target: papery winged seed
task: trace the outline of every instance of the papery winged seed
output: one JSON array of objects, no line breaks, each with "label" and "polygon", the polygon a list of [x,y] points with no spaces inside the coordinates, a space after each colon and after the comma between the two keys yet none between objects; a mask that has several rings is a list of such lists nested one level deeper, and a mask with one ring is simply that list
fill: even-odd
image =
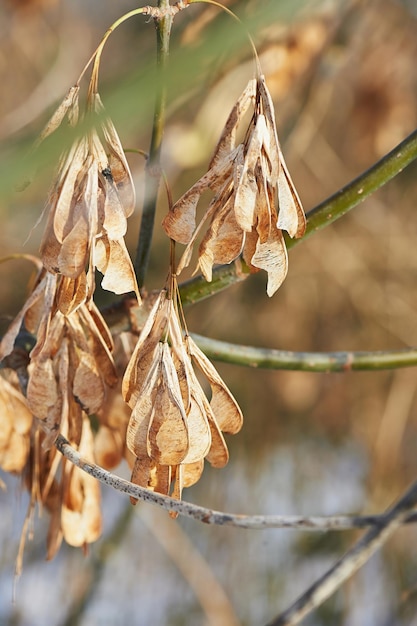
[{"label": "papery winged seed", "polygon": [[127,221],[125,213],[119,199],[115,184],[105,176],[104,179],[105,201],[104,208],[104,219],[103,226],[110,240],[116,240],[121,239],[125,235],[127,228]]},{"label": "papery winged seed", "polygon": [[257,242],[255,252],[251,259],[251,264],[256,267],[267,271],[268,275],[267,293],[270,298],[275,293],[282,283],[286,276],[288,268],[288,258],[284,240],[281,231],[274,226],[271,230],[270,237],[265,243]]},{"label": "papery winged seed", "polygon": [[135,292],[139,303],[141,302],[133,266],[123,238],[116,241],[108,239],[104,234],[96,243],[95,254],[95,261],[97,269],[104,275],[101,284],[104,289],[119,294]]},{"label": "papery winged seed", "polygon": [[201,459],[193,463],[188,463],[182,466],[183,472],[182,480],[183,488],[188,488],[197,483],[201,476],[204,468],[204,461],[205,460]]},{"label": "papery winged seed", "polygon": [[58,107],[42,131],[36,143],[38,145],[58,128],[69,110],[76,105],[79,93],[79,86],[77,85],[71,87]]},{"label": "papery winged seed", "polygon": [[[17,434],[24,435],[29,432],[33,419],[32,414],[29,409],[25,398],[12,384],[2,377],[0,377],[0,398],[1,406],[0,415],[5,416],[5,424],[8,420]],[[3,427],[3,422],[1,422],[1,426]],[[0,433],[0,437],[2,440],[2,436]]]},{"label": "papery winged seed", "polygon": [[212,398],[210,404],[213,410],[217,423],[222,431],[234,434],[238,432],[242,426],[243,418],[241,411],[235,399],[214,367],[202,351],[198,347],[192,338],[188,336],[187,339],[189,351],[196,363],[208,380],[212,389]]},{"label": "papery winged seed", "polygon": [[262,75],[258,78],[257,85],[257,89],[260,95],[262,103],[262,107],[266,118],[267,123],[272,134],[274,139],[274,143],[278,146],[279,144],[277,132],[276,127],[275,115],[273,102],[265,81],[265,77]]},{"label": "papery winged seed", "polygon": [[[169,303],[166,298],[166,291],[162,290],[156,299],[143,328],[125,372],[122,383],[122,393],[125,401],[133,408],[140,393],[145,380],[153,361],[160,353],[155,354],[155,351],[163,334],[166,330],[168,323],[168,311]],[[159,345],[158,350],[162,350]]]},{"label": "papery winged seed", "polygon": [[[131,482],[145,488],[149,488],[149,484],[151,468],[152,463],[150,458],[146,455],[136,458],[132,471]],[[137,500],[132,497],[130,499],[132,504],[136,504]]]},{"label": "papery winged seed", "polygon": [[209,402],[204,395],[202,398],[211,433],[211,446],[206,456],[207,461],[215,468],[222,468],[228,463],[229,457],[227,446]]},{"label": "papery winged seed", "polygon": [[42,298],[47,280],[47,276],[45,276],[39,283],[26,301],[24,305],[7,330],[0,343],[0,361],[2,360],[12,352],[16,338],[20,329],[25,315],[28,310]]},{"label": "papery winged seed", "polygon": [[[69,479],[64,485],[64,499],[61,514],[61,524],[65,540],[72,546],[81,546],[97,540],[101,533],[100,488],[97,480],[76,467],[72,467]],[[82,439],[80,443],[80,453],[87,458],[92,459],[93,451],[93,439],[88,419],[84,418]]]},{"label": "papery winged seed", "polygon": [[[264,243],[269,239],[273,220],[276,224],[277,216],[275,205],[275,193],[268,184],[264,176],[259,174],[258,179],[258,194],[256,202],[256,209],[255,209],[257,218],[256,231],[259,236],[260,243]],[[254,255],[255,250],[253,252]]]},{"label": "papery winged seed", "polygon": [[164,342],[161,363],[161,377],[155,399],[153,414],[149,425],[147,446],[148,454],[155,462],[165,465],[176,465],[182,462],[188,451],[189,445],[187,423],[179,385],[174,365],[168,344]]},{"label": "papery winged seed", "polygon": [[181,463],[193,463],[205,458],[211,447],[211,433],[209,423],[206,414],[204,406],[200,398],[201,394],[199,389],[194,389],[191,398],[191,403],[189,411],[187,415],[187,424],[189,444],[188,452]]},{"label": "papery winged seed", "polygon": [[298,195],[292,181],[284,160],[282,153],[280,153],[281,165],[278,181],[278,198],[279,210],[277,228],[286,229],[290,236],[298,238],[304,235],[306,228],[306,218]]},{"label": "papery winged seed", "polygon": [[147,375],[143,385],[143,391],[137,398],[128,424],[126,440],[128,449],[137,457],[140,458],[147,456],[147,442],[149,427],[153,414],[160,376],[160,360],[162,356],[162,345],[159,349],[160,354],[153,364]]},{"label": "papery winged seed", "polygon": [[212,269],[214,264],[226,264],[230,263],[238,257],[242,250],[245,234],[239,227],[236,220],[233,209],[233,196],[230,200],[215,216],[210,226],[199,247],[199,266],[206,280],[211,283],[212,277]]},{"label": "papery winged seed", "polygon": [[80,216],[78,220],[74,225],[72,229],[64,239],[58,255],[58,264],[59,272],[66,276],[75,279],[84,271],[87,262],[89,245],[88,234],[88,224],[84,216]]},{"label": "papery winged seed", "polygon": [[86,275],[82,273],[75,279],[73,279],[68,277],[62,276],[58,288],[56,297],[58,310],[64,315],[68,315],[77,310],[79,306],[85,302],[87,295]]},{"label": "papery winged seed", "polygon": [[196,208],[201,195],[205,190],[210,189],[216,192],[221,191],[232,174],[232,165],[239,151],[238,148],[217,163],[192,186],[174,205],[163,221],[163,226],[168,236],[178,242],[186,245],[192,237],[196,227]]},{"label": "papery winged seed", "polygon": [[40,319],[39,325],[37,329],[37,341],[35,346],[30,353],[30,358],[33,359],[41,354],[49,340],[53,344],[56,334],[60,331],[55,331],[50,338],[50,325],[52,314],[53,305],[55,297],[57,284],[57,276],[47,272],[45,275],[44,291],[43,298],[43,314]]},{"label": "papery winged seed", "polygon": [[250,232],[255,222],[255,212],[256,200],[258,193],[258,187],[255,172],[261,153],[261,149],[265,136],[266,130],[265,119],[263,115],[259,115],[255,126],[251,133],[246,152],[242,168],[237,168],[235,178],[235,213],[237,222],[244,231]]},{"label": "papery winged seed", "polygon": [[112,355],[110,351],[113,344],[109,345],[97,327],[94,319],[87,307],[84,306],[79,309],[81,323],[73,316],[67,320],[68,327],[70,335],[75,345],[84,352],[90,353],[95,360],[97,369],[103,379],[109,387],[114,387],[118,381],[118,377]]},{"label": "papery winged seed", "polygon": [[123,457],[124,444],[122,436],[119,431],[104,424],[100,424],[99,428],[94,438],[94,457],[96,462],[99,466],[109,470],[116,467],[122,461]]},{"label": "papery winged seed", "polygon": [[96,363],[93,357],[88,353],[79,351],[79,363],[76,369],[73,382],[73,394],[80,403],[83,409],[89,414],[97,412],[104,402],[105,396],[105,391],[102,379],[97,369]]},{"label": "papery winged seed", "polygon": [[86,163],[87,155],[87,143],[84,138],[78,142],[72,159],[62,185],[60,189],[53,193],[57,196],[51,210],[54,216],[53,220],[54,233],[60,244],[68,233],[68,226],[71,216],[71,208],[76,190],[77,180],[87,174],[87,167]]},{"label": "papery winged seed", "polygon": [[221,136],[214,152],[213,156],[209,165],[209,169],[222,160],[235,148],[236,134],[237,129],[242,119],[249,107],[254,102],[256,91],[256,79],[251,79],[248,83],[243,92],[235,104],[230,113]]},{"label": "papery winged seed", "polygon": [[177,267],[177,275],[179,275],[184,268],[188,266],[191,260],[195,242],[206,220],[216,215],[218,211],[222,209],[226,203],[230,202],[232,195],[232,185],[226,184],[219,193],[217,193],[210,203],[204,215],[200,221],[183,254],[181,257]]},{"label": "papery winged seed", "polygon": [[82,312],[82,316],[86,323],[107,347],[110,352],[114,349],[114,342],[109,328],[103,317],[93,300],[90,300],[85,308]]},{"label": "papery winged seed", "polygon": [[[135,191],[129,166],[126,159],[125,154],[116,130],[113,124],[109,118],[105,116],[102,122],[102,127],[105,139],[110,150],[109,165],[114,182],[116,185],[120,200],[127,218],[133,213],[135,205]],[[104,114],[104,107],[99,96],[98,92],[95,96],[95,109],[98,114]]]},{"label": "papery winged seed", "polygon": [[183,339],[182,331],[180,325],[172,300],[170,300],[169,325],[169,332],[172,348],[172,354],[174,362],[181,393],[184,409],[187,414],[190,404],[190,385],[187,374],[187,365],[189,361],[189,357],[186,351]]},{"label": "papery winged seed", "polygon": [[155,463],[151,463],[150,470],[150,475],[148,484],[148,488],[168,496],[172,479],[172,468],[170,465],[166,465]]},{"label": "papery winged seed", "polygon": [[49,358],[36,361],[30,374],[27,391],[27,396],[29,407],[35,416],[41,419],[47,418],[50,408],[56,406],[58,399],[58,388],[53,367],[53,361]]}]

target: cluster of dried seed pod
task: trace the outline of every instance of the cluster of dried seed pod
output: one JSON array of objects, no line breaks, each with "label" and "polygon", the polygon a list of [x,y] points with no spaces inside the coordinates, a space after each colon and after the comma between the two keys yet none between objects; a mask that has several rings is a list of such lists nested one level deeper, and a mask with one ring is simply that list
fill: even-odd
[{"label": "cluster of dried seed pod", "polygon": [[[187,332],[175,276],[190,263],[193,249],[205,222],[211,222],[199,245],[198,267],[210,282],[214,264],[229,263],[241,255],[252,271],[267,270],[268,278],[267,294],[271,296],[284,280],[287,270],[287,255],[282,230],[298,238],[305,231],[305,216],[285,164],[277,136],[273,106],[263,75],[251,80],[231,112],[206,174],[173,205],[162,225],[170,238],[187,246],[176,270],[172,254],[168,287],[158,294],[137,342],[130,351],[122,382],[115,365],[113,337],[93,301],[96,267],[103,275],[102,287],[116,293],[135,292],[141,305],[134,270],[124,242],[128,218],[134,210],[135,193],[129,168],[117,132],[103,110],[94,74],[88,92],[86,114],[82,116],[86,129],[62,155],[47,207],[49,212],[41,247],[41,263],[33,290],[0,343],[0,362],[11,353],[22,328],[35,338],[26,373],[20,378],[25,396],[19,391],[15,373],[0,378],[0,465],[5,471],[24,472],[31,497],[30,512],[38,503],[52,512],[48,540],[48,557],[54,556],[63,538],[72,545],[81,546],[95,540],[101,532],[100,494],[98,483],[62,458],[53,445],[60,432],[86,457],[110,469],[126,457],[132,468],[132,481],[140,486],[181,499],[182,491],[199,480],[206,460],[215,467],[223,467],[228,461],[228,450],[222,433],[238,433],[244,421],[239,406],[218,373]],[[66,119],[77,130],[79,122],[79,87],[72,87],[39,138],[41,142]],[[208,188],[215,194],[198,227],[195,214],[201,195]],[[252,106],[252,118],[240,144],[236,139],[242,120]],[[208,397],[200,381],[203,375],[211,390]],[[120,406],[122,396],[132,412]]]},{"label": "cluster of dried seed pod", "polygon": [[[286,277],[288,266],[287,253],[282,230],[286,230],[291,237],[300,237],[305,233],[306,222],[304,212],[284,160],[278,139],[273,104],[264,78],[261,74],[257,79],[251,80],[232,109],[207,171],[175,204],[162,223],[169,237],[187,246],[177,269],[177,274],[190,263],[195,242],[206,221],[210,219],[210,224],[199,246],[198,267],[207,280],[211,282],[213,265],[230,263],[241,255],[253,272],[263,268],[268,274],[267,294],[272,297]],[[209,188],[215,195],[198,225],[196,227],[196,210],[201,194]],[[252,105],[253,114],[242,143],[236,144],[237,131],[243,117]]]},{"label": "cluster of dried seed pod", "polygon": [[[124,376],[122,389],[124,398],[131,408],[132,412],[127,431],[127,446],[136,458],[132,474],[132,481],[144,487],[180,498],[184,487],[188,487],[198,481],[203,470],[205,457],[214,467],[222,467],[228,462],[228,451],[221,431],[234,434],[239,431],[243,420],[241,411],[236,401],[215,369],[188,334],[182,333],[175,293],[168,296],[164,289],[159,295],[146,322]],[[211,402],[207,398],[194,370],[195,364],[205,376],[211,386]]]}]

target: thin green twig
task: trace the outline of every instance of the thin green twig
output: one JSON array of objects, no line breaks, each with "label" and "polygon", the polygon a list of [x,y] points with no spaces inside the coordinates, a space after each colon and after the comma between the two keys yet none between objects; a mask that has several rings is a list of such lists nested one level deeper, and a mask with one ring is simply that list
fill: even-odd
[{"label": "thin green twig", "polygon": [[238,345],[193,334],[193,338],[208,357],[218,361],[243,366],[263,369],[309,371],[316,372],[370,371],[403,368],[417,365],[417,348],[408,348],[396,351],[370,351],[350,352],[346,351],[330,352],[297,352]]}]

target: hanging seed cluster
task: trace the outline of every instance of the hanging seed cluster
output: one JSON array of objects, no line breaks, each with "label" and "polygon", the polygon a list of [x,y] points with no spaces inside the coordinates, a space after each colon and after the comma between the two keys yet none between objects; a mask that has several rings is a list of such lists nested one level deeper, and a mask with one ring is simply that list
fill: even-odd
[{"label": "hanging seed cluster", "polygon": [[[103,276],[102,287],[117,294],[134,292],[141,305],[133,266],[124,241],[128,218],[135,208],[135,191],[125,154],[113,124],[106,114],[97,89],[97,77],[94,68],[84,111],[80,116],[79,86],[72,87],[40,136],[41,142],[65,120],[75,129],[86,128],[62,154],[46,207],[46,226],[41,245],[41,262],[33,289],[0,343],[0,361],[12,354],[22,330],[36,338],[26,368],[17,374],[6,366],[0,379],[0,466],[5,472],[22,473],[30,494],[29,519],[38,505],[49,510],[48,557],[52,559],[63,539],[73,546],[83,546],[97,539],[101,531],[100,492],[96,481],[61,457],[53,445],[59,432],[87,459],[111,469],[126,457],[132,469],[131,480],[140,486],[181,499],[183,489],[199,481],[206,460],[217,469],[227,464],[229,456],[223,433],[237,434],[243,422],[241,409],[217,371],[188,334],[175,277],[190,263],[199,238],[197,268],[211,282],[213,267],[242,257],[252,272],[267,271],[267,294],[272,297],[286,276],[288,263],[283,231],[297,238],[305,231],[305,216],[284,161],[277,135],[273,105],[263,75],[251,80],[231,111],[206,173],[175,203],[162,223],[168,238],[186,246],[177,268],[172,258],[167,285],[158,294],[135,345],[128,338],[127,365],[119,368],[113,342],[123,344],[122,338],[113,336],[93,301],[96,268]],[[208,189],[213,197],[199,222],[196,213],[202,195]],[[208,395],[199,380],[206,378]],[[240,128],[246,118],[250,118],[247,129]]]}]

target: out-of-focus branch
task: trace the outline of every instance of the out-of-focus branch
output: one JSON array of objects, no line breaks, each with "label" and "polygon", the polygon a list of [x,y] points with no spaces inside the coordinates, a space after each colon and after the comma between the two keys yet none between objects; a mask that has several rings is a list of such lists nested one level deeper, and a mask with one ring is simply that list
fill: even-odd
[{"label": "out-of-focus branch", "polygon": [[390,508],[381,518],[378,526],[371,529],[332,567],[283,613],[267,625],[269,626],[294,626],[331,596],[345,581],[364,565],[375,552],[384,545],[389,538],[407,518],[417,504],[417,480],[399,500],[397,504]]}]

